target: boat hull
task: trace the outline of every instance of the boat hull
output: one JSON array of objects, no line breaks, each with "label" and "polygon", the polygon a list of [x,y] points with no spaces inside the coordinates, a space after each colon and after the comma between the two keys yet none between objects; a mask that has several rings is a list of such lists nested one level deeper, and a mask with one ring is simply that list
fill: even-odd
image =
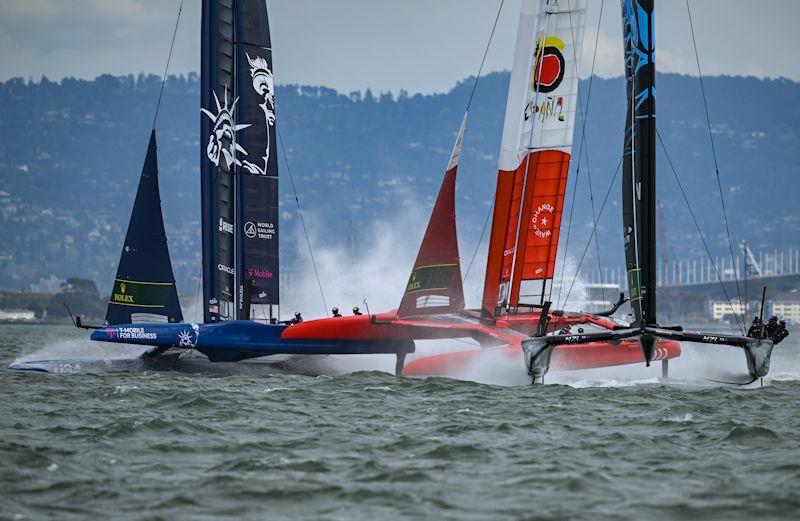
[{"label": "boat hull", "polygon": [[177,348],[194,349],[204,354],[213,362],[229,362],[280,354],[294,355],[345,354],[390,354],[415,352],[413,341],[385,339],[337,338],[296,338],[286,334],[288,330],[298,326],[259,323],[251,321],[229,321],[215,324],[127,324],[104,327],[93,332],[90,339],[97,341],[151,346],[159,348]]},{"label": "boat hull", "polygon": [[[403,371],[404,376],[420,377],[429,376],[457,376],[483,364],[501,360],[511,360],[523,367],[523,354],[520,346],[504,346],[504,347],[476,349],[429,356],[408,362]],[[625,365],[644,362],[642,351],[638,341],[625,341],[615,345],[601,342],[576,345],[564,345],[556,347],[552,354],[551,369],[566,371]],[[681,355],[680,343],[673,341],[663,341],[658,343],[653,361],[675,358]]]}]

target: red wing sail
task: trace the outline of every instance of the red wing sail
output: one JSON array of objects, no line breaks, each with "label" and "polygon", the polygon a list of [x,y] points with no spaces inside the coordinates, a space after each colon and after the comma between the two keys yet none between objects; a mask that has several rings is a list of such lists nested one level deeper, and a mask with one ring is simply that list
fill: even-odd
[{"label": "red wing sail", "polygon": [[509,88],[499,163],[499,170],[481,314],[493,318],[505,307],[519,305],[521,281],[548,280],[553,278],[563,203],[570,157],[577,104],[579,66],[586,12],[586,0],[555,2],[551,0],[522,0],[516,47]]},{"label": "red wing sail", "polygon": [[541,150],[530,154],[528,173],[529,181],[526,186],[526,191],[516,247],[517,255],[512,278],[516,283],[512,285],[509,305],[517,307],[520,297],[520,281],[552,279],[554,275],[560,226],[570,159],[570,154],[557,150]]},{"label": "red wing sail", "polygon": [[466,122],[465,114],[458,136],[417,257],[398,311],[398,318],[403,318],[435,314],[461,312],[464,307],[464,301],[456,227],[455,204],[455,193],[456,175]]}]

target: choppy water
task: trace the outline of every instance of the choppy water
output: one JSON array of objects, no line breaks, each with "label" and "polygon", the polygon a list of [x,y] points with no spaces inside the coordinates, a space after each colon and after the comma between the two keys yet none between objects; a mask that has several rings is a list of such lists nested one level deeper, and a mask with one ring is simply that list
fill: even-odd
[{"label": "choppy water", "polygon": [[[458,519],[681,519],[699,518],[737,519],[795,517],[800,506],[800,414],[800,343],[795,335],[779,347],[765,388],[745,389],[704,384],[694,372],[726,365],[744,371],[744,357],[737,353],[707,357],[691,352],[673,367],[675,378],[669,385],[657,382],[658,369],[623,368],[591,373],[552,375],[553,384],[541,387],[502,386],[445,379],[406,380],[376,371],[332,377],[192,374],[161,372],[60,375],[0,371],[0,519],[79,518],[159,519]],[[0,326],[0,366],[21,358],[66,356],[112,348],[93,347],[77,330],[28,326]],[[493,374],[489,380],[514,382],[518,375]],[[117,348],[102,355],[126,356]]]}]

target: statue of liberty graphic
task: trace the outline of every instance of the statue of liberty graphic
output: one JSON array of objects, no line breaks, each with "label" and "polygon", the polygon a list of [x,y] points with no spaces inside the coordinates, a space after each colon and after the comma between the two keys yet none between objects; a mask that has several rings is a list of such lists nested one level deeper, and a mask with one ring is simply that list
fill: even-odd
[{"label": "statue of liberty graphic", "polygon": [[235,132],[249,127],[251,124],[235,124],[235,111],[238,98],[233,101],[232,105],[228,107],[227,87],[223,97],[224,103],[220,105],[216,92],[212,91],[216,106],[217,114],[201,107],[201,112],[214,122],[207,146],[206,152],[209,159],[215,166],[220,167],[220,156],[222,156],[228,169],[235,165],[240,166],[241,162],[236,158],[236,152],[247,153],[235,140]]},{"label": "statue of liberty graphic", "polygon": [[249,161],[244,161],[243,165],[249,174],[266,175],[270,156],[271,148],[269,127],[274,126],[276,117],[275,118],[274,85],[273,74],[266,59],[258,56],[251,58],[246,52],[246,56],[250,65],[250,72],[252,80],[252,85],[255,91],[263,97],[263,102],[259,105],[262,109],[265,116],[267,133],[266,144],[266,148],[263,158],[265,164],[261,167]]}]

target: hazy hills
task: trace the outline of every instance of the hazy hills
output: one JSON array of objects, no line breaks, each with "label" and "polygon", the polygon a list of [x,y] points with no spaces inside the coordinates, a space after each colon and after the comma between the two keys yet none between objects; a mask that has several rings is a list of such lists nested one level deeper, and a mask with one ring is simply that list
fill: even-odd
[{"label": "hazy hills", "polygon": [[[107,287],[116,265],[145,149],[159,86],[158,77],[100,77],[93,81],[64,80],[60,83],[13,80],[0,84],[0,289],[23,288],[45,277],[86,276]],[[341,94],[323,87],[281,86],[277,93],[279,127],[302,202],[312,224],[327,223],[313,234],[319,243],[344,243],[352,233],[358,249],[369,249],[371,239],[366,222],[397,218],[396,226],[408,240],[417,243],[423,231],[402,216],[413,210],[423,215],[435,196],[471,86],[471,79],[442,94],[427,96]],[[706,78],[709,107],[734,238],[769,247],[800,243],[800,215],[795,208],[800,176],[800,84],[789,81],[734,77]],[[176,275],[183,292],[195,292],[199,267],[199,87],[196,75],[169,78],[158,124],[162,196]],[[658,78],[658,117],[660,132],[715,253],[724,254],[727,248],[698,78],[665,74]],[[482,79],[470,115],[458,191],[462,257],[469,259],[492,197],[508,73],[494,73]],[[591,224],[587,176],[590,172],[598,209],[620,158],[625,99],[622,79],[594,80],[588,106],[587,135],[579,181],[570,255],[580,256]],[[660,153],[660,198],[664,204],[664,227],[673,257],[699,256],[702,248],[664,157]],[[600,243],[604,266],[616,266],[621,258],[620,217],[616,182],[601,222]],[[296,212],[288,181],[282,184],[283,239],[296,235]],[[284,248],[284,265],[292,264],[293,248]]]}]

